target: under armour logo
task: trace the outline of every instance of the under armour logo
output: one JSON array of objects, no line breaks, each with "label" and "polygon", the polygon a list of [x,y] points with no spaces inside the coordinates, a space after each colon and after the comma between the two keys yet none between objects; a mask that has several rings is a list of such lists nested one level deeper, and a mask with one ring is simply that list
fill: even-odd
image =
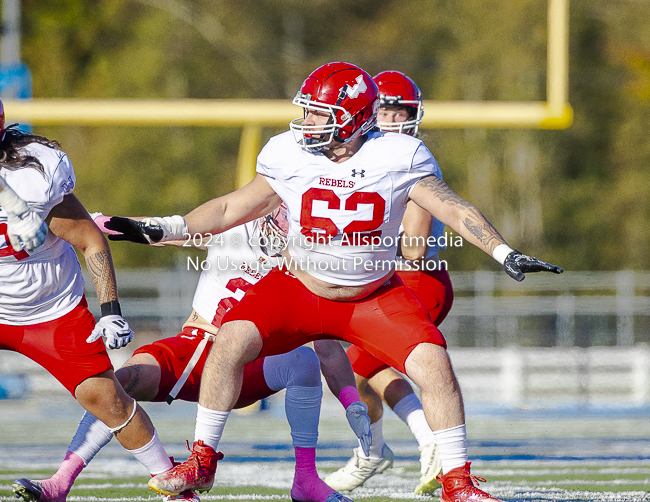
[{"label": "under armour logo", "polygon": [[362,75],[359,75],[356,79],[357,84],[353,86],[347,85],[345,89],[346,94],[352,99],[357,98],[359,94],[363,93],[367,90],[367,86],[364,80]]},{"label": "under armour logo", "polygon": [[112,321],[113,324],[121,328],[124,328],[126,325],[126,321],[122,319],[116,319]]},{"label": "under armour logo", "polygon": [[365,170],[363,170],[357,171],[356,169],[352,169],[352,176],[355,177],[356,175],[360,175],[361,178],[365,177]]}]

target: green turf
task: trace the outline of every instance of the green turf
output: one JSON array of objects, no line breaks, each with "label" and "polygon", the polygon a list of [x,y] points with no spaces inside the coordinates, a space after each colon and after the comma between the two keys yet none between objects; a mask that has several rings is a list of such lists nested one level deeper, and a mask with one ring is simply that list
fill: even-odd
[{"label": "green turf", "polygon": [[[493,494],[507,501],[536,502],[576,502],[581,501],[618,502],[650,501],[650,463],[604,463],[596,465],[580,462],[563,462],[495,463],[483,462],[479,474],[490,480],[485,487]],[[148,477],[122,477],[95,472],[87,475],[83,473],[77,481],[68,498],[70,502],[123,502],[157,501],[161,499],[147,488]],[[371,502],[389,501],[402,502],[417,500],[439,500],[439,492],[433,497],[418,497],[412,494],[409,487],[418,480],[415,468],[392,468],[367,482],[365,486],[348,495],[356,501]],[[289,489],[267,486],[255,479],[236,479],[236,473],[241,470],[243,476],[249,476],[251,465],[242,464],[230,466],[229,481],[221,478],[210,492],[201,497],[207,501],[226,500],[232,502],[245,502],[257,500],[289,500]],[[48,476],[52,472],[35,471],[17,472],[0,470],[0,501],[16,501],[10,487],[13,479],[20,477],[36,479]],[[261,463],[255,467],[272,479],[283,476],[287,479],[291,478],[290,466],[273,463]],[[322,476],[331,469],[321,469]]]}]

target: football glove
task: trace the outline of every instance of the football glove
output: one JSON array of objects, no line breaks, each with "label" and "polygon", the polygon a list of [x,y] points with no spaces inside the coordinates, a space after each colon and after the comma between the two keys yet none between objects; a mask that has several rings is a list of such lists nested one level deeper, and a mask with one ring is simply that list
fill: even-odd
[{"label": "football glove", "polygon": [[130,241],[145,244],[149,244],[182,239],[183,235],[187,233],[187,226],[185,221],[182,216],[177,215],[169,217],[162,217],[148,218],[138,221],[122,217],[114,216],[104,223],[106,228],[118,232],[116,235],[109,235],[108,238],[114,241]]},{"label": "football glove", "polygon": [[18,252],[24,248],[27,252],[31,252],[44,242],[48,231],[48,227],[38,214],[30,209],[28,209],[20,215],[8,214],[7,225],[7,235],[14,250]]},{"label": "football glove", "polygon": [[523,254],[517,250],[514,250],[508,254],[504,262],[504,269],[507,274],[514,279],[519,282],[523,281],[525,277],[524,273],[529,272],[534,272],[545,271],[559,274],[564,271],[561,267],[551,264],[530,256]]},{"label": "football glove", "polygon": [[128,322],[120,315],[111,314],[106,316],[101,317],[95,326],[91,334],[85,342],[92,343],[102,337],[106,338],[105,343],[109,349],[118,349],[124,347],[133,340],[134,333],[130,328]]},{"label": "football glove", "polygon": [[350,404],[346,409],[346,417],[353,431],[359,440],[361,446],[366,457],[368,457],[371,443],[370,419],[367,413],[369,408],[361,401],[357,401]]},{"label": "football glove", "polygon": [[0,177],[0,206],[4,209],[8,216],[7,223],[7,237],[15,252],[19,252],[24,248],[26,251],[31,252],[44,242],[48,230],[47,225],[37,213],[30,209],[26,202],[15,193],[12,188],[7,185],[4,178]]}]

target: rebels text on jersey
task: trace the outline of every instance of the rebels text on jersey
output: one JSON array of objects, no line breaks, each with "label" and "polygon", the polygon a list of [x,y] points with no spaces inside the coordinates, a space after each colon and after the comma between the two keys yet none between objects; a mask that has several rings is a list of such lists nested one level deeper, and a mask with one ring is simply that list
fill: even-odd
[{"label": "rebels text on jersey", "polygon": [[[8,242],[7,233],[7,213],[0,208],[0,324],[25,325],[49,321],[60,317],[73,310],[83,296],[84,283],[79,262],[72,246],[49,231],[43,244],[31,253],[24,251],[16,252]],[[29,155],[38,158],[43,167],[43,171],[32,167],[16,169],[0,168],[0,174],[20,197],[44,220],[54,206],[60,203],[65,195],[73,191],[76,179],[72,165],[67,155],[62,151],[36,143],[32,143],[24,148]]]},{"label": "rebels text on jersey", "polygon": [[220,328],[223,316],[229,309],[240,301],[248,289],[254,285],[272,269],[278,265],[278,258],[269,256],[263,251],[259,243],[260,235],[258,220],[254,220],[243,225],[240,225],[220,234],[218,239],[214,239],[208,247],[207,261],[209,264],[201,273],[193,300],[193,308],[200,316]]},{"label": "rebels text on jersey", "polygon": [[404,134],[370,132],[365,142],[355,154],[343,163],[332,162],[323,154],[302,149],[295,141],[290,131],[271,138],[258,156],[257,172],[263,175],[288,208],[289,220],[288,250],[292,260],[301,268],[316,278],[332,284],[350,286],[368,284],[386,275],[395,265],[398,231],[412,187],[422,178],[431,175],[440,176],[440,170],[432,154],[420,140]]}]

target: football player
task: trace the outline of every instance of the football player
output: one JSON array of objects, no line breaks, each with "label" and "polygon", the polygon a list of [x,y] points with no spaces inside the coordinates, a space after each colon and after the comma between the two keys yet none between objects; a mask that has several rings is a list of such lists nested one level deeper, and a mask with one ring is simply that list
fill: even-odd
[{"label": "football player", "polygon": [[[172,467],[149,418],[135,400],[126,394],[116,378],[103,339],[111,350],[123,347],[133,339],[133,333],[121,313],[109,244],[73,192],[76,182],[74,170],[69,158],[57,142],[21,131],[14,125],[5,128],[3,105],[0,101],[0,173],[3,189],[0,193],[0,307],[0,349],[18,352],[38,363],[57,379],[88,412],[92,413],[105,423],[108,431],[154,475]],[[84,255],[87,269],[94,283],[101,310],[101,317],[97,323],[88,308],[84,293],[84,281],[75,248]]]},{"label": "football player", "polygon": [[[427,309],[394,273],[399,227],[410,199],[504,266],[506,273],[520,282],[527,272],[548,271],[561,274],[561,268],[513,250],[476,207],[456,195],[437,175],[437,162],[421,140],[409,135],[373,131],[379,105],[377,85],[364,70],[348,63],[330,63],[317,68],[304,82],[293,103],[303,108],[303,117],[290,122],[290,131],[272,137],[257,157],[257,176],[245,187],[201,205],[186,216],[154,218],[147,224],[123,225],[120,238],[138,242],[176,240],[186,233],[218,233],[263,215],[283,201],[287,206],[289,219],[288,248],[283,252],[284,263],[251,288],[241,302],[225,314],[220,332],[203,368],[199,403],[211,412],[197,418],[197,440],[218,437],[239,393],[243,365],[257,357],[283,353],[314,339],[336,338],[355,344],[412,379],[420,387],[423,409],[438,448],[442,469],[438,479],[442,486],[442,500],[448,502],[497,500],[474,484],[479,478],[471,474],[467,457],[465,419],[461,393],[448,356],[444,337],[431,321]],[[204,453],[195,448],[188,461],[149,480],[149,486],[157,490],[203,489],[212,486],[215,470],[197,468]],[[268,307],[280,290],[285,300],[281,306]],[[219,446],[213,439],[210,448]]]},{"label": "football player", "polygon": [[[285,244],[288,227],[286,208],[282,205],[265,217],[234,228],[218,236],[166,243],[179,246],[189,243],[208,252],[193,300],[193,310],[178,335],[138,348],[133,355],[115,374],[130,396],[139,401],[171,403],[175,398],[197,403],[202,369],[224,315],[230,308],[238,303],[247,291],[274,267]],[[310,347],[302,346],[288,353],[258,359],[244,366],[243,387],[234,408],[246,407],[285,388],[285,410],[290,425],[296,460],[295,475],[291,493],[292,500],[303,502],[351,502],[319,479],[315,464],[319,417],[322,396],[319,358],[329,387],[344,403],[349,422],[367,451],[370,445],[369,428],[370,421],[354,387],[354,379],[350,364],[339,342],[334,339],[314,342],[318,357]],[[85,467],[112,438],[107,427],[87,412],[83,417],[63,463],[56,474],[49,479],[41,481],[19,480],[14,483],[16,493],[29,501],[64,502],[80,470],[72,470],[65,468],[70,458],[81,458]],[[201,442],[193,446],[203,452],[202,460],[214,468],[223,455],[210,449]],[[198,501],[196,494],[189,489],[177,495],[165,493],[165,500]],[[108,218],[96,212],[95,221],[101,229],[110,234],[115,232],[103,227]],[[46,486],[48,497],[38,496]],[[199,414],[209,411],[198,405]]]},{"label": "football player", "polygon": [[[421,404],[409,382],[398,373],[380,360],[356,345],[352,345],[346,350],[354,371],[362,401],[368,406],[373,438],[369,456],[365,456],[361,448],[354,448],[352,457],[345,466],[327,476],[325,480],[330,486],[339,490],[351,490],[362,485],[368,479],[392,466],[394,458],[393,451],[384,443],[382,429],[383,401],[407,424],[417,441],[420,452],[421,475],[415,494],[431,494],[440,486],[436,480],[441,468],[433,433],[427,423]],[[436,327],[444,320],[452,306],[453,290],[447,269],[441,268],[438,257],[439,239],[443,236],[445,225],[410,200],[407,206],[401,226],[396,275],[400,277],[405,286],[409,287],[428,310],[432,321]],[[423,109],[421,92],[413,80],[400,71],[384,71],[372,78],[378,86],[380,107],[377,116],[377,124],[381,131],[401,133],[417,137],[418,128],[422,121]],[[440,169],[435,169],[435,175],[442,179]]]}]

